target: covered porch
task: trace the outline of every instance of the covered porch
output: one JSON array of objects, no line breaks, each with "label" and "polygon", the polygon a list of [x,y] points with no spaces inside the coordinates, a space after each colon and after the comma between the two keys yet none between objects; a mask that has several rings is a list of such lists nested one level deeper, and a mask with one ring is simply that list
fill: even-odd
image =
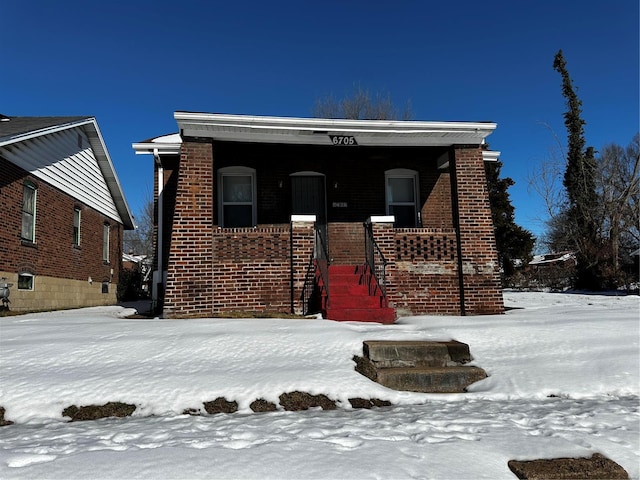
[{"label": "covered porch", "polygon": [[497,153],[483,149],[484,138],[496,128],[493,123],[364,121],[240,116],[176,112],[180,134],[153,139],[133,145],[138,153],[154,153],[158,223],[155,297],[166,317],[213,316],[235,310],[311,313],[316,309],[331,318],[331,304],[341,292],[328,275],[329,267],[350,267],[380,295],[380,308],[393,308],[398,315],[428,313],[494,313],[503,309],[483,163],[497,159]]}]

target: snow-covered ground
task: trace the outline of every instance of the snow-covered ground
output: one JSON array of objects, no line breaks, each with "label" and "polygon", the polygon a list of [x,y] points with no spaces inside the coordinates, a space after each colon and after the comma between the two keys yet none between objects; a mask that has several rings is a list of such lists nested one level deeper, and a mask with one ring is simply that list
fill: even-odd
[{"label": "snow-covered ground", "polygon": [[[636,480],[640,475],[640,396],[639,297],[505,292],[505,304],[515,308],[504,315],[472,317],[408,317],[391,326],[311,320],[252,319],[242,320],[207,319],[182,321],[122,318],[133,311],[117,307],[105,307],[0,318],[0,404],[14,425],[0,428],[0,479],[252,478],[430,478],[441,479],[470,478],[513,479],[507,460],[567,456],[589,456],[597,451],[619,463]],[[435,395],[391,391],[354,372],[353,354],[361,354],[364,339],[448,340],[452,338],[469,344],[476,363],[487,371],[490,377],[473,385],[466,395]],[[296,390],[324,394],[340,403],[338,411],[252,413],[248,404],[261,397],[277,404],[279,394]],[[131,418],[68,423],[61,413],[69,405],[103,404],[110,401],[130,402],[138,407]],[[183,416],[184,409],[203,409],[202,403],[221,396],[239,403],[238,414]],[[368,410],[351,410],[348,397],[390,399],[394,407]]]}]

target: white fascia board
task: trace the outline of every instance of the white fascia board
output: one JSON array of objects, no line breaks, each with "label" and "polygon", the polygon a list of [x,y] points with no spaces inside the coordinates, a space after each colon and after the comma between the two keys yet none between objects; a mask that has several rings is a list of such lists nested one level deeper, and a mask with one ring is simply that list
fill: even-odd
[{"label": "white fascia board", "polygon": [[485,138],[493,132],[497,125],[490,122],[440,122],[326,119],[283,117],[271,117],[175,112],[174,117],[177,120],[182,136],[209,137],[220,140],[277,143],[322,144],[331,145],[330,135],[345,135],[354,136],[359,145],[381,146],[390,145],[420,146],[466,144],[483,144]]},{"label": "white fascia board", "polygon": [[239,127],[264,128],[272,129],[279,128],[301,130],[311,130],[368,131],[401,132],[442,130],[443,131],[494,130],[497,124],[490,122],[442,122],[420,121],[374,120],[327,119],[317,118],[282,117],[235,115],[181,112],[174,112],[174,118],[180,123],[187,123]]},{"label": "white fascia board", "polygon": [[97,161],[119,213],[121,217],[121,220],[125,229],[134,229],[135,225],[132,213],[124,195],[123,191],[102,135],[95,118],[91,118],[86,125],[85,131],[93,149],[96,154]]}]

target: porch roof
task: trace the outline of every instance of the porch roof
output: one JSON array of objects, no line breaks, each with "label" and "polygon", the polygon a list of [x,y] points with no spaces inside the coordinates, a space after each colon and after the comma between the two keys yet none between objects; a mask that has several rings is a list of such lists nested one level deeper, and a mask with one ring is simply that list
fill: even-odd
[{"label": "porch roof", "polygon": [[[139,154],[179,154],[183,136],[214,138],[218,140],[265,143],[280,143],[318,145],[333,145],[333,137],[353,137],[357,145],[372,146],[440,146],[463,145],[480,145],[485,143],[485,138],[494,131],[498,124],[490,122],[446,122],[332,119],[255,116],[184,112],[175,112],[174,116],[180,129],[180,133],[169,134],[134,143],[132,147]],[[484,161],[496,161],[500,152],[483,150]]]},{"label": "porch roof", "polygon": [[266,143],[280,143],[322,145],[333,145],[333,137],[353,137],[357,145],[370,146],[449,146],[458,144],[481,145],[497,126],[494,122],[441,122],[419,121],[330,119],[236,115],[183,112],[177,111],[174,115],[182,137],[205,137],[221,140]]}]

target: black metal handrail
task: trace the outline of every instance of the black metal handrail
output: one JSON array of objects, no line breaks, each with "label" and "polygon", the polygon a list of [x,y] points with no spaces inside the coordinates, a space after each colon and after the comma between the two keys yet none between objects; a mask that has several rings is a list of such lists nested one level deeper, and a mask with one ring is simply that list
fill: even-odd
[{"label": "black metal handrail", "polygon": [[386,271],[387,261],[379,246],[375,240],[373,233],[373,227],[371,222],[364,222],[365,238],[365,258],[368,274],[369,272],[369,294],[374,296],[376,288],[379,288],[383,298],[385,306],[387,302],[386,281]]},{"label": "black metal handrail", "polygon": [[325,232],[322,225],[315,224],[315,243],[305,275],[305,279],[301,295],[302,309],[304,314],[315,313],[310,310],[322,310],[323,297],[326,306],[329,300],[329,280],[328,269],[330,262],[325,238]]}]

